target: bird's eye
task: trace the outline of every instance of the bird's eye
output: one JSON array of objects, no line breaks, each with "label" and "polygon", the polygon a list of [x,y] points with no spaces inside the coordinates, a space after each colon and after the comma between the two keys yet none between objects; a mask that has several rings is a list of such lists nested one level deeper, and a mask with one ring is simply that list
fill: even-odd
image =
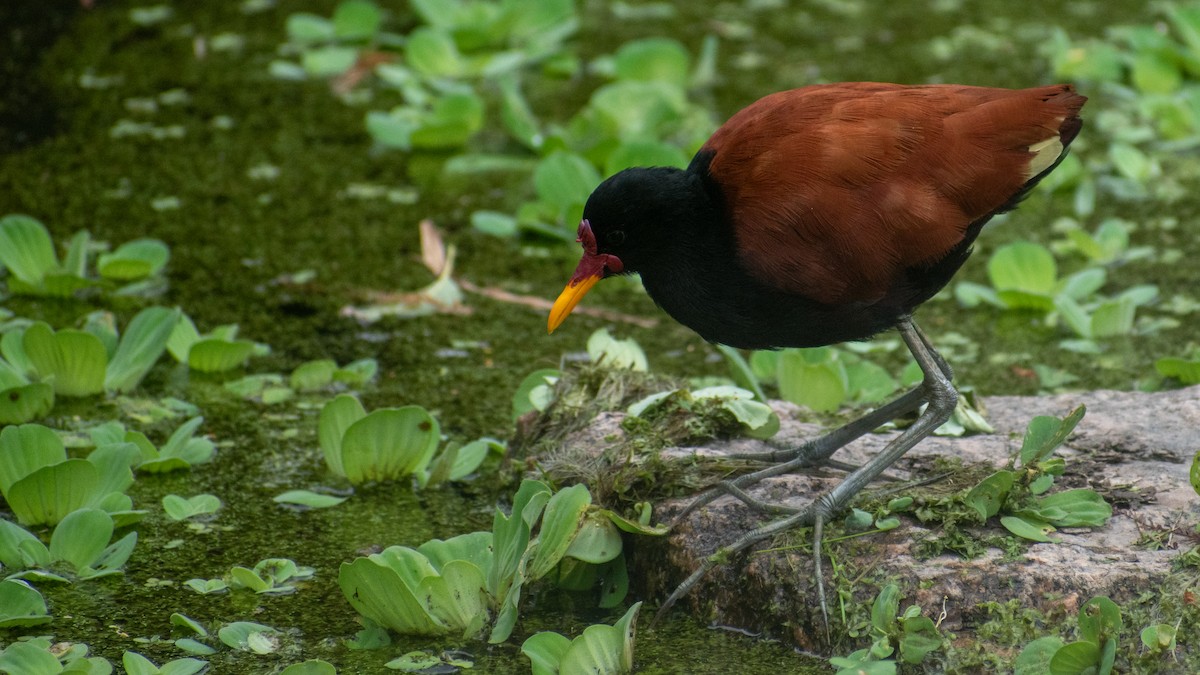
[{"label": "bird's eye", "polygon": [[610,245],[621,245],[625,240],[625,234],[623,230],[614,230],[605,234],[605,242]]}]

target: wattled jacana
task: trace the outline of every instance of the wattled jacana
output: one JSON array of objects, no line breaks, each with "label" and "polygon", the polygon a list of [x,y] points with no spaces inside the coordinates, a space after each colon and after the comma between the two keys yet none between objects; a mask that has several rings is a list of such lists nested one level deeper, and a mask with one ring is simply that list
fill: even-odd
[{"label": "wattled jacana", "polygon": [[[737,113],[715,132],[686,168],[630,168],[605,180],[588,199],[577,234],[585,252],[571,280],[553,306],[548,326],[551,333],[599,279],[618,274],[640,273],[646,291],[666,312],[710,341],[746,349],[809,347],[867,338],[895,326],[924,373],[922,384],[877,410],[795,450],[771,456],[780,464],[732,480],[696,499],[687,512],[727,491],[755,508],[793,514],[747,533],[724,550],[734,553],[787,528],[812,523],[818,591],[828,626],[819,554],[823,523],[904,453],[948,419],[958,400],[948,367],[910,317],[915,308],[939,291],[965,261],[981,228],[993,215],[1014,208],[1033,186],[1061,162],[1082,125],[1079,112],[1086,99],[1067,84],[1016,90],[951,85],[906,86],[878,83],[847,83],[811,86],[766,96]],[[804,510],[773,506],[752,499],[743,489],[761,479],[825,460],[846,443],[928,402],[917,420],[873,458]],[[660,613],[695,585],[713,563],[708,561],[673,593]]]}]

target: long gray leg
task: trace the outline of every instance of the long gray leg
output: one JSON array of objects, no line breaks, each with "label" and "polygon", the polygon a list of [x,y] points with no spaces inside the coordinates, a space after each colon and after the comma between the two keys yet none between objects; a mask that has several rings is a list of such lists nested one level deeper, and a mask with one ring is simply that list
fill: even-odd
[{"label": "long gray leg", "polygon": [[[929,404],[915,422],[891,442],[877,455],[850,474],[830,491],[798,512],[752,530],[711,556],[668,597],[656,615],[655,622],[680,598],[690,592],[710,569],[729,556],[744,550],[758,542],[790,529],[810,524],[814,525],[814,564],[817,588],[824,622],[828,630],[829,620],[822,573],[821,548],[824,523],[849,503],[855,495],[909,450],[944,423],[952,415],[959,395],[949,380],[949,368],[908,316],[898,323],[898,330],[924,374],[919,397]],[[883,408],[889,408],[901,401],[909,402],[910,392]]]}]

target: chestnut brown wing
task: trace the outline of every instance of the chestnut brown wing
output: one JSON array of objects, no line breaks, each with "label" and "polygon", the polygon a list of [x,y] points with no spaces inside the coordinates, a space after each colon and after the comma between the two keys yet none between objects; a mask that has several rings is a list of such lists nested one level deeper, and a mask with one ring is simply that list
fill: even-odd
[{"label": "chestnut brown wing", "polygon": [[1067,85],[1015,90],[947,85],[909,86],[875,83],[816,85],[767,96],[736,114],[711,137],[702,150],[713,153],[708,169],[723,194],[736,235],[741,262],[752,275],[771,286],[829,304],[871,302],[883,296],[908,268],[935,263],[960,244],[969,225],[1011,204],[1011,200],[1057,161],[1080,128],[1078,111],[1086,100]]}]

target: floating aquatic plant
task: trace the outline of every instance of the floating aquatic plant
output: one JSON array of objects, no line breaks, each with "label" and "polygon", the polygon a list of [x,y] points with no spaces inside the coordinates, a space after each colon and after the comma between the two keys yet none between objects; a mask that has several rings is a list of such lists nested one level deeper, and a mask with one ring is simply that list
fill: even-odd
[{"label": "floating aquatic plant", "polygon": [[533,675],[553,675],[577,673],[594,673],[598,675],[618,675],[632,672],[635,628],[636,619],[642,603],[638,601],[613,626],[598,624],[585,628],[582,634],[572,640],[558,633],[550,631],[539,632],[530,637],[522,644],[521,651],[530,659]]}]

